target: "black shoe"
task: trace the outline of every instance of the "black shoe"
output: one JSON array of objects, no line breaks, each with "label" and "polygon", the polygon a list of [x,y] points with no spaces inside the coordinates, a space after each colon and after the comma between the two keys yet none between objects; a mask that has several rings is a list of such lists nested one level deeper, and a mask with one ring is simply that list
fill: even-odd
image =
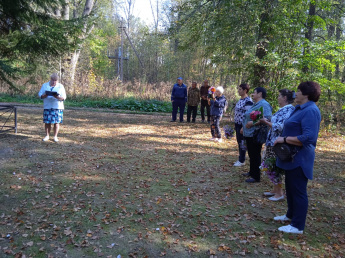
[{"label": "black shoe", "polygon": [[253,178],[248,178],[250,179],[246,179],[245,182],[250,183],[256,183],[261,181],[258,181]]},{"label": "black shoe", "polygon": [[169,122],[176,122],[176,120],[172,120]]},{"label": "black shoe", "polygon": [[205,123],[205,120],[200,121],[203,123]]},{"label": "black shoe", "polygon": [[192,123],[195,123],[195,120],[192,120]]},{"label": "black shoe", "polygon": [[249,177],[250,175],[250,173],[249,172],[241,174],[246,177]]},{"label": "black shoe", "polygon": [[183,120],[179,122],[181,123],[185,122],[183,121]]}]

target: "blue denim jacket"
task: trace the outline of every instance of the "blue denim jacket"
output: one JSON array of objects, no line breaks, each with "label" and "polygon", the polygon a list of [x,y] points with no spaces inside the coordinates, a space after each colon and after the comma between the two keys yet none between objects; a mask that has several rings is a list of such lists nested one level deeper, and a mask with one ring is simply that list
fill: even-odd
[{"label": "blue denim jacket", "polygon": [[297,136],[298,140],[304,145],[299,149],[292,162],[283,162],[277,158],[276,165],[281,168],[285,170],[291,170],[296,168],[301,167],[305,175],[309,179],[313,179],[313,170],[315,155],[315,150],[320,126],[321,118],[321,114],[319,109],[314,101],[309,101],[302,105],[296,105],[295,109],[287,120],[285,120],[283,132],[281,137]]},{"label": "blue denim jacket", "polygon": [[245,113],[243,121],[243,133],[244,137],[253,137],[254,129],[255,131],[255,126],[253,126],[250,128],[246,128],[246,124],[250,121],[252,121],[250,118],[250,113],[255,110],[258,110],[261,106],[263,107],[264,115],[265,118],[270,119],[272,115],[272,107],[264,98],[256,103],[248,110]]},{"label": "blue denim jacket", "polygon": [[173,87],[171,97],[171,101],[178,99],[185,100],[186,103],[187,101],[187,88],[185,84],[183,84],[180,86],[176,82]]},{"label": "blue denim jacket", "polygon": [[219,97],[215,97],[215,100],[211,99],[210,102],[211,106],[210,107],[210,112],[211,116],[222,116],[224,112],[224,109],[226,105],[227,100],[226,99],[224,96],[225,95],[223,95]]}]

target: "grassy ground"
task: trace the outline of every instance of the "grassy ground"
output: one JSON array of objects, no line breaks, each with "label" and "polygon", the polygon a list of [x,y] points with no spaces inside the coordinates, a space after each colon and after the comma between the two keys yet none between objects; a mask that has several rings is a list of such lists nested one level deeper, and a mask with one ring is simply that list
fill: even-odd
[{"label": "grassy ground", "polygon": [[9,133],[0,135],[0,257],[94,257],[160,257],[227,257],[232,256],[279,257],[345,257],[344,225],[345,199],[345,137],[321,133],[318,144],[314,175],[315,179],[309,183],[309,210],[305,234],[297,236],[280,233],[276,229],[283,224],[272,220],[273,216],[285,214],[286,202],[271,202],[261,194],[270,189],[271,185],[264,175],[260,184],[248,185],[240,174],[248,171],[248,165],[237,169],[230,165],[238,159],[235,139],[219,143],[209,142],[210,135],[208,125],[199,123],[193,124],[169,123],[170,115],[145,115],[87,111],[80,109],[65,111],[65,120],[61,130],[59,143],[40,141],[43,137],[43,125],[41,121],[41,108],[20,107],[18,117],[19,125],[18,134]]}]

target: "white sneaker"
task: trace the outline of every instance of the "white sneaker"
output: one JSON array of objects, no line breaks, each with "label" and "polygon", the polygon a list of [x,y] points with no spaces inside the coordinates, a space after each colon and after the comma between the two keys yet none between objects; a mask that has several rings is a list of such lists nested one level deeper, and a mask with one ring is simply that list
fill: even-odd
[{"label": "white sneaker", "polygon": [[215,142],[216,141],[220,143],[224,141],[220,138],[216,138]]},{"label": "white sneaker", "polygon": [[245,162],[241,163],[243,162],[237,161],[233,164],[233,166],[238,167],[244,166],[245,164]]},{"label": "white sneaker", "polygon": [[42,140],[43,142],[44,140],[44,142],[49,140],[49,136],[45,136]]},{"label": "white sneaker", "polygon": [[299,234],[303,234],[303,231],[298,229],[297,228],[290,225],[286,225],[288,226],[283,226],[278,228],[278,230],[286,233]]},{"label": "white sneaker", "polygon": [[208,140],[212,141],[216,141],[216,138],[211,138]]},{"label": "white sneaker", "polygon": [[277,197],[271,196],[273,197],[267,198],[272,201],[277,201],[285,199],[284,198],[284,196]]},{"label": "white sneaker", "polygon": [[59,142],[59,141],[58,137],[54,137],[54,142]]},{"label": "white sneaker", "polygon": [[273,196],[276,194],[274,193],[268,192],[264,192],[264,196]]},{"label": "white sneaker", "polygon": [[290,221],[290,219],[285,215],[280,215],[282,216],[278,216],[274,217],[274,220],[277,221]]}]

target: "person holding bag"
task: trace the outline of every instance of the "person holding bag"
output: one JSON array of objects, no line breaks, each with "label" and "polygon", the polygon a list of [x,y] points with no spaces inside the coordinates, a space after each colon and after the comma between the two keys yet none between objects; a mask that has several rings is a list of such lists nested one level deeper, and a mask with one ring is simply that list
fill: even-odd
[{"label": "person holding bag", "polygon": [[253,183],[260,182],[260,172],[261,156],[262,142],[258,141],[254,134],[255,129],[258,128],[260,123],[254,123],[251,117],[252,110],[253,111],[263,110],[263,117],[270,119],[272,115],[272,107],[265,99],[267,95],[266,89],[262,87],[256,87],[254,91],[251,96],[254,104],[250,109],[246,111],[243,121],[243,125],[242,132],[247,145],[248,154],[250,159],[250,171],[242,175],[250,177],[245,181],[248,183]]},{"label": "person holding bag", "polygon": [[291,114],[295,109],[292,104],[295,98],[295,92],[285,89],[281,89],[283,90],[279,90],[278,103],[280,108],[272,117],[270,121],[266,118],[260,119],[260,123],[266,125],[270,128],[265,145],[266,145],[266,151],[264,159],[261,165],[263,171],[265,171],[270,180],[274,185],[273,190],[268,192],[263,193],[266,196],[271,196],[268,200],[274,201],[278,201],[284,199],[284,196],[282,186],[282,177],[280,169],[276,167],[276,155],[273,150],[273,146],[275,141],[281,134],[283,130],[284,122]]},{"label": "person holding bag", "polygon": [[307,184],[309,179],[313,179],[313,168],[315,156],[315,151],[321,120],[321,114],[319,109],[316,104],[319,99],[321,93],[321,89],[318,83],[311,81],[307,81],[300,84],[296,93],[296,97],[295,101],[297,105],[289,118],[285,121],[282,136],[277,138],[274,144],[285,143],[299,148],[291,161],[283,161],[277,158],[276,166],[285,170],[285,181],[288,209],[285,215],[274,217],[275,221],[290,221],[290,225],[279,227],[278,230],[287,233],[302,234],[304,230],[308,207]]}]

